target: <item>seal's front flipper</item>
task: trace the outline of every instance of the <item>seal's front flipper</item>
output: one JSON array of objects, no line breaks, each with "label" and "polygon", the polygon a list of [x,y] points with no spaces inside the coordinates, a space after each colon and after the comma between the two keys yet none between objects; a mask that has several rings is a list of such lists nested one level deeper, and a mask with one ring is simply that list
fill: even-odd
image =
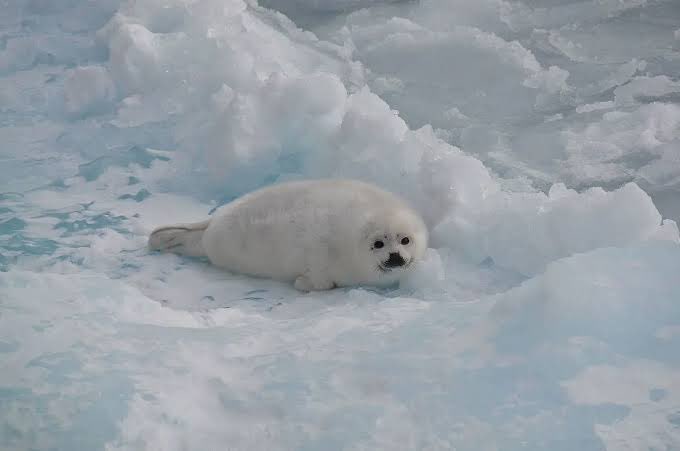
[{"label": "seal's front flipper", "polygon": [[198,223],[182,224],[177,224],[160,227],[154,230],[150,235],[148,244],[150,249],[155,250],[166,251],[189,256],[199,257],[207,255],[203,247],[202,242],[203,234],[211,221],[207,220]]},{"label": "seal's front flipper", "polygon": [[306,275],[302,275],[297,277],[294,283],[294,287],[298,290],[302,292],[319,291],[329,290],[334,288],[338,285],[331,281],[322,281],[324,282],[317,281],[314,284]]}]

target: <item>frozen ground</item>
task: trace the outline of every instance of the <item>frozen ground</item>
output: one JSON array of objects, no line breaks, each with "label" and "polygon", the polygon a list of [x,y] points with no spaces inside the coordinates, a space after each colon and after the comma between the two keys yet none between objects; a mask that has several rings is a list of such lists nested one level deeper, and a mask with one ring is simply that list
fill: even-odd
[{"label": "frozen ground", "polygon": [[[676,222],[680,217],[680,4],[673,0],[422,0],[418,2],[363,0],[267,0],[261,6],[240,0],[3,0],[0,9],[0,450],[424,450],[677,451],[680,447],[680,249]],[[432,249],[412,277],[390,290],[350,289],[302,296],[286,285],[227,274],[196,260],[148,253],[144,247],[149,229],[164,222],[197,219],[239,194],[277,180],[334,175],[367,179],[400,193],[420,209],[432,231]]]}]

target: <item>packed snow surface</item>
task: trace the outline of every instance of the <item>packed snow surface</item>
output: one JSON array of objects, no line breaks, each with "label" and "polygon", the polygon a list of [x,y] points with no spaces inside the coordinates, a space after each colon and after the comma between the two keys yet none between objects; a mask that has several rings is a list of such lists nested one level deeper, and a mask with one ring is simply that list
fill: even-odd
[{"label": "packed snow surface", "polygon": [[[680,3],[673,0],[421,0],[417,2],[366,0],[247,0],[7,0],[0,5],[0,450],[249,450],[671,451],[680,449],[680,127]],[[281,180],[346,176],[373,182],[402,196],[423,214],[433,237],[425,259],[400,286],[385,289],[355,288],[301,295],[289,285],[225,273],[201,260],[149,253],[144,245],[151,228],[162,224],[203,219],[218,206],[256,188]]]}]

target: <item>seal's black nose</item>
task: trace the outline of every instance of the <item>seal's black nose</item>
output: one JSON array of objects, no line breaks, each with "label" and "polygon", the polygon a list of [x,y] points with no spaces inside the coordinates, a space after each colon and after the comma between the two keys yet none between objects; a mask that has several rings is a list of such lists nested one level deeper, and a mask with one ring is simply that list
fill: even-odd
[{"label": "seal's black nose", "polygon": [[398,253],[390,253],[389,256],[388,260],[383,264],[388,268],[402,266],[406,263],[402,256]]}]

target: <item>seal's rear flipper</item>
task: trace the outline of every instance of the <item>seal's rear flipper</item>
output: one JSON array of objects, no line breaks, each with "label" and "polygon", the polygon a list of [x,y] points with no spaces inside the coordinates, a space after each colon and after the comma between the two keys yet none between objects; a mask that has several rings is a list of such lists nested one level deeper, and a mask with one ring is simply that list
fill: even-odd
[{"label": "seal's rear flipper", "polygon": [[209,219],[198,223],[180,224],[176,224],[160,227],[154,230],[150,235],[148,244],[150,249],[154,250],[167,251],[183,255],[198,257],[203,256],[207,256],[202,244],[202,236],[209,224]]}]

